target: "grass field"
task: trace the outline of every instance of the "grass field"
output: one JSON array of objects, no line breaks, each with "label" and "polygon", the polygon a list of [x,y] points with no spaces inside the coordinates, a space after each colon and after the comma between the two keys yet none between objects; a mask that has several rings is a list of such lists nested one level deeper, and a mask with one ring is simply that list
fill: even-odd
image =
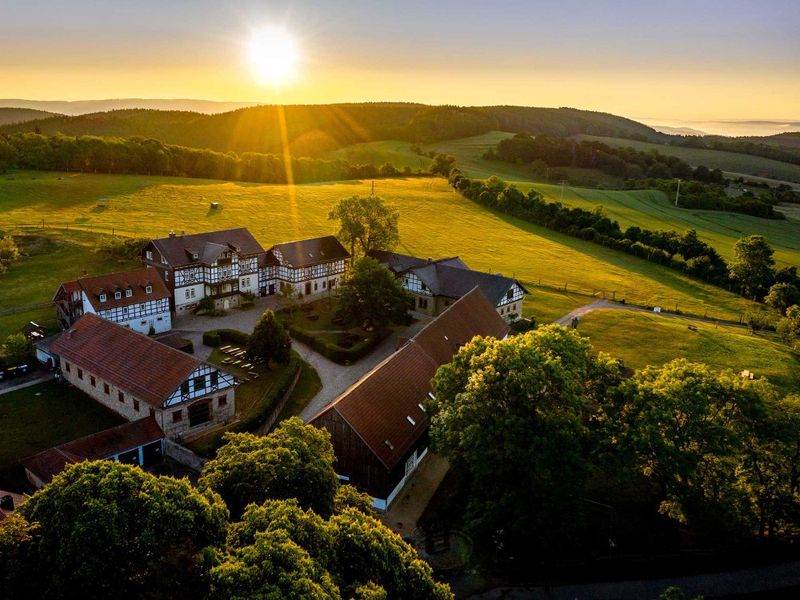
[{"label": "grass field", "polygon": [[685,320],[621,310],[605,309],[591,312],[582,318],[578,329],[580,333],[590,338],[595,350],[603,351],[623,360],[626,366],[636,369],[649,365],[661,365],[675,358],[684,358],[696,362],[703,362],[715,369],[731,369],[737,372],[747,369],[755,373],[757,377],[766,377],[785,393],[796,392],[800,387],[800,360],[771,335],[754,335],[740,328],[695,323],[698,328],[697,332],[689,330]]},{"label": "grass field", "polygon": [[125,419],[101,405],[74,387],[52,383],[45,383],[0,395],[0,421],[2,428],[0,439],[0,469],[7,467],[26,457],[53,446],[121,424]]},{"label": "grass field", "polygon": [[663,154],[675,156],[694,166],[704,165],[710,168],[717,168],[728,173],[750,175],[788,182],[800,182],[800,165],[792,164],[766,158],[744,154],[710,149],[699,149],[636,141],[620,138],[580,135],[576,139],[599,141],[613,147],[632,147],[638,150],[648,151],[655,150]]},{"label": "grass field", "polygon": [[[443,179],[411,179],[376,180],[376,192],[400,210],[400,251],[421,256],[459,255],[473,268],[512,275],[528,283],[568,284],[570,289],[603,290],[635,303],[653,304],[726,318],[736,318],[753,305],[746,300],[649,262],[564,235],[504,215],[492,213],[455,193]],[[129,176],[33,173],[17,175],[13,180],[0,179],[0,218],[5,223],[37,223],[45,216],[45,225],[93,227],[95,231],[114,229],[118,232],[140,236],[165,236],[169,230],[192,232],[246,226],[263,245],[317,235],[336,233],[336,225],[326,218],[330,208],[341,198],[370,192],[370,181],[356,181],[288,186]],[[96,198],[109,197],[108,207],[98,212]],[[207,208],[211,199],[221,202],[222,209],[212,212]]]},{"label": "grass field", "polygon": [[322,158],[333,159],[341,159],[355,165],[364,164],[372,164],[379,166],[389,163],[401,171],[405,166],[411,168],[415,172],[419,170],[427,171],[432,161],[429,157],[419,155],[411,150],[411,144],[404,141],[389,140],[385,141],[370,142],[351,145],[328,153]]}]

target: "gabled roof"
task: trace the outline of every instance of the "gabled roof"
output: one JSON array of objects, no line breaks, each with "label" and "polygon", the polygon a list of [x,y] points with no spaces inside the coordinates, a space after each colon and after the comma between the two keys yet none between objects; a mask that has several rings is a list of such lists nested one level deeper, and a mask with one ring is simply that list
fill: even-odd
[{"label": "gabled roof", "polygon": [[141,419],[98,432],[46,450],[22,460],[21,464],[41,481],[48,483],[68,465],[87,460],[106,459],[139,446],[165,438],[164,434],[152,416]]},{"label": "gabled roof", "polygon": [[349,258],[350,254],[338,240],[335,236],[326,236],[317,238],[287,242],[273,246],[271,252],[277,251],[280,264],[291,267],[298,268]]},{"label": "gabled roof", "polygon": [[203,363],[185,353],[158,342],[144,335],[89,313],[84,315],[56,340],[50,347],[50,352],[65,359],[156,407],[160,405]]},{"label": "gabled roof", "polygon": [[[245,227],[225,230],[153,239],[152,243],[171,267],[195,263],[202,264],[210,264],[214,262],[223,249],[229,248],[243,255],[256,255],[266,252]],[[194,259],[193,254],[197,254],[198,258]]]},{"label": "gabled roof", "polygon": [[[170,297],[169,291],[155,268],[149,266],[130,271],[113,273],[89,277],[82,277],[76,280],[62,283],[54,298],[58,298],[61,289],[68,293],[79,290],[84,292],[93,308],[97,311],[126,306]],[[121,291],[121,299],[114,299],[114,291]],[[100,302],[100,293],[106,293],[106,302]],[[132,296],[126,297],[126,289],[132,290]],[[151,293],[147,293],[147,286],[151,286]]]},{"label": "gabled roof", "polygon": [[443,264],[468,270],[468,266],[458,257],[443,258],[435,260],[431,259],[424,259],[412,256],[381,250],[371,250],[367,255],[391,270],[397,275],[421,266],[433,264]]},{"label": "gabled roof", "polygon": [[368,373],[313,418],[312,423],[329,411],[336,411],[349,425],[387,469],[393,469],[409,449],[428,428],[427,414],[420,408],[431,390],[430,382],[439,366],[449,362],[461,346],[478,336],[505,337],[510,329],[480,290],[476,288],[457,301],[398,350]]}]

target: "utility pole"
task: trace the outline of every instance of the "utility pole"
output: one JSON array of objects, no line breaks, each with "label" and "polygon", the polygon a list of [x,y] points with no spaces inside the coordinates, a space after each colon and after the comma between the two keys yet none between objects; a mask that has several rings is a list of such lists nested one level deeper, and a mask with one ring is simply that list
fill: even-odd
[{"label": "utility pole", "polygon": [[679,198],[681,181],[679,178],[677,181],[677,188],[675,200],[675,205],[677,208]]},{"label": "utility pole", "polygon": [[563,202],[564,196],[565,185],[567,184],[567,180],[562,179],[560,182],[561,186],[561,188],[560,201]]},{"label": "utility pole", "polygon": [[373,179],[371,183],[371,196],[374,196],[375,194],[375,180]]}]

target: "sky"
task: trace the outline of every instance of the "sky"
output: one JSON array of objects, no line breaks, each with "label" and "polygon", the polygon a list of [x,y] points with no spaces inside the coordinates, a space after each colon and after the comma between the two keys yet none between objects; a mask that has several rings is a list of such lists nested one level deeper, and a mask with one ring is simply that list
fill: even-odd
[{"label": "sky", "polygon": [[[118,98],[191,98],[269,103],[321,103],[351,101],[414,101],[435,104],[565,106],[610,112],[631,117],[668,120],[767,119],[800,120],[800,0],[602,0],[380,1],[335,0],[290,2],[219,0],[72,0],[68,1],[0,0],[0,97],[51,100]],[[248,58],[247,43],[257,29],[281,26],[295,38],[300,59],[290,80],[277,85],[259,80]]]}]

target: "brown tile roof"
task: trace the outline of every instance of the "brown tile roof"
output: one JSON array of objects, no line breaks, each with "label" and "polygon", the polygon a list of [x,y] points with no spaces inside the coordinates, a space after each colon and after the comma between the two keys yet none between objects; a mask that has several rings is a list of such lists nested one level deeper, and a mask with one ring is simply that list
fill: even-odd
[{"label": "brown tile roof", "polygon": [[350,254],[342,245],[335,236],[325,236],[317,238],[287,242],[274,245],[269,252],[278,251],[281,256],[280,263],[291,267],[298,268],[349,258]]},{"label": "brown tile roof", "polygon": [[106,459],[123,452],[164,438],[164,434],[152,416],[144,418],[92,434],[44,451],[22,460],[21,464],[43,482],[47,483],[68,465],[86,460]]},{"label": "brown tile roof", "polygon": [[[263,248],[246,228],[236,228],[232,229],[155,239],[151,242],[172,267],[197,263],[210,263],[214,261],[221,251],[227,247],[231,248],[243,255],[256,255],[266,252]],[[193,259],[192,253],[198,253],[198,259]]]},{"label": "brown tile roof", "polygon": [[[439,366],[449,362],[460,346],[469,342],[475,336],[505,337],[510,329],[480,290],[476,288],[457,301],[398,350],[368,373],[313,418],[312,422],[329,410],[335,409],[388,469],[392,469],[428,427],[427,416],[419,406],[431,391],[430,382]],[[413,424],[406,417],[411,417]]]},{"label": "brown tile roof", "polygon": [[[68,293],[78,289],[84,291],[93,308],[98,311],[137,304],[148,301],[170,298],[170,293],[155,268],[149,266],[134,270],[89,277],[82,277],[77,280],[62,283],[61,287]],[[118,289],[121,293],[121,299],[115,299],[113,295]],[[100,293],[106,293],[106,302],[100,302]],[[127,289],[131,289],[132,294],[129,298],[125,296]],[[149,284],[152,288],[151,293],[147,294],[146,289]]]},{"label": "brown tile roof", "polygon": [[155,406],[161,405],[202,363],[185,353],[158,342],[144,335],[101,318],[93,314],[85,314],[50,346],[50,352],[67,360],[112,384]]}]

